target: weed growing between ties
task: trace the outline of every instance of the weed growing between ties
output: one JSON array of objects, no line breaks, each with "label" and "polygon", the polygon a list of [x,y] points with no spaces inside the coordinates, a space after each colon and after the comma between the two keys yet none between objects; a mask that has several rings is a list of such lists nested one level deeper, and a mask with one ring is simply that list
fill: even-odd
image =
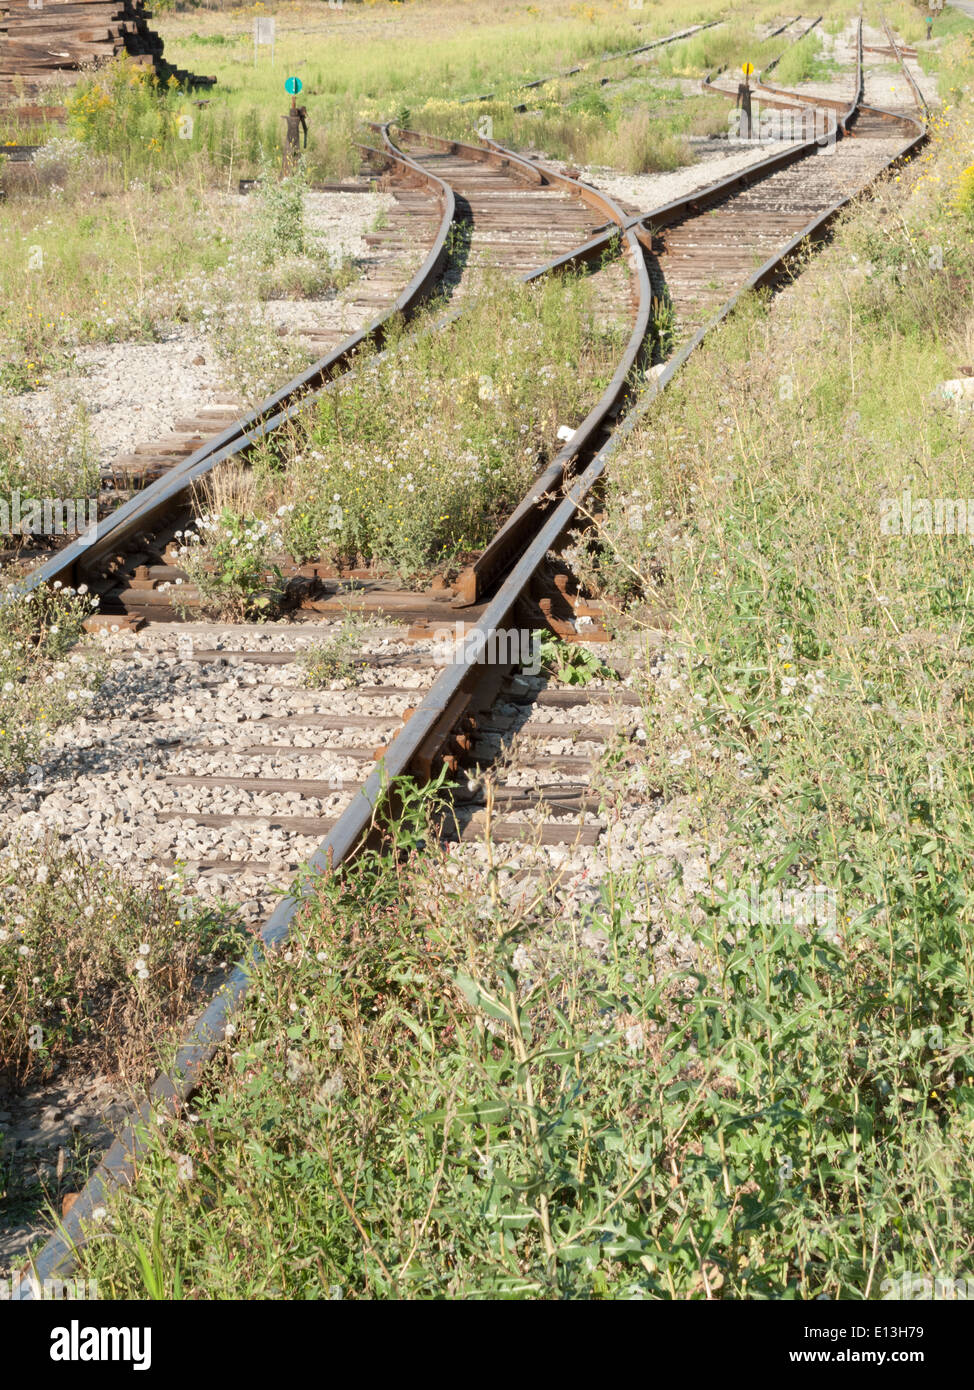
[{"label": "weed growing between ties", "polygon": [[[524,493],[536,471],[559,448],[558,427],[579,422],[610,378],[624,340],[621,332],[596,321],[597,279],[569,277],[532,286],[495,284],[454,323],[439,331],[411,334],[386,359],[369,361],[320,400],[316,410],[283,445],[269,449],[253,462],[254,499],[248,512],[236,512],[241,524],[262,517],[280,531],[284,550],[299,563],[321,556],[342,568],[371,563],[414,583],[486,541]],[[221,569],[223,562],[205,534],[195,553],[199,564]]]},{"label": "weed growing between ties", "polygon": [[[241,516],[227,507],[220,511],[203,515],[196,520],[197,531],[185,533],[185,543],[178,547],[179,563],[198,592],[204,613],[231,621],[251,621],[274,616],[284,593],[284,576],[273,558],[280,550],[280,536],[266,521]],[[182,606],[177,587],[172,595],[177,606]],[[189,616],[190,609],[185,607],[184,616]]]},{"label": "weed growing between ties", "polygon": [[323,641],[314,643],[300,652],[299,661],[304,670],[304,685],[310,689],[354,685],[361,677],[361,673],[368,670],[367,658],[363,661],[361,654],[363,644],[370,632],[378,624],[349,610],[344,614],[336,629]]}]

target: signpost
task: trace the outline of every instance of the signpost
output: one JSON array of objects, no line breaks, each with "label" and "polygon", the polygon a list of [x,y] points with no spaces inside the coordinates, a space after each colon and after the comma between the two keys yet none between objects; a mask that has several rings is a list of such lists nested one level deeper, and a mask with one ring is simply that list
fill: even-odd
[{"label": "signpost", "polygon": [[304,131],[304,144],[306,149],[308,128],[306,108],[297,106],[296,98],[303,88],[302,80],[295,76],[289,76],[285,82],[285,90],[291,97],[291,107],[286,117],[287,129],[283,163],[283,171],[285,175],[293,166],[300,148],[300,130]]},{"label": "signpost", "polygon": [[753,63],[746,62],[741,65],[744,78],[744,82],[738,86],[738,103],[741,108],[740,134],[743,139],[751,139],[752,127],[751,94],[749,80],[754,71]]},{"label": "signpost", "polygon": [[276,22],[274,17],[259,17],[254,19],[254,61],[256,67],[258,59],[258,45],[269,45],[271,49],[271,64],[274,65],[275,39]]}]

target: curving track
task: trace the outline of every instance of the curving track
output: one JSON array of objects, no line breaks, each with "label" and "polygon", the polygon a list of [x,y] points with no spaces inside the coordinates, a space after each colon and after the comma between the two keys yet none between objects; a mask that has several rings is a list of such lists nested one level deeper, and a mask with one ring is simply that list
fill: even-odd
[{"label": "curving track", "polygon": [[[495,835],[534,844],[596,844],[603,830],[585,794],[586,775],[605,740],[633,719],[624,690],[615,703],[603,692],[547,692],[509,680],[516,663],[490,657],[491,644],[535,609],[550,618],[554,593],[566,598],[566,585],[547,585],[548,608],[544,604],[546,558],[579,519],[579,506],[601,477],[624,438],[711,327],[729,313],[744,289],[778,281],[795,251],[821,234],[848,198],[924,138],[920,123],[862,106],[862,32],[859,26],[856,88],[845,111],[833,118],[834,145],[824,154],[812,138],[741,175],[642,217],[629,217],[600,194],[485,141],[480,160],[454,144],[446,151],[427,138],[400,136],[413,152],[394,151],[386,128],[387,153],[443,184],[444,220],[451,201],[444,175],[448,159],[459,160],[456,176],[468,178],[467,203],[512,191],[483,174],[482,164],[508,175],[515,164],[528,166],[534,188],[567,191],[622,233],[619,240],[638,302],[631,341],[609,390],[458,587],[456,603],[481,602],[464,636],[464,649],[440,666],[431,647],[407,649],[393,630],[385,648],[362,653],[363,675],[353,710],[339,692],[322,692],[318,707],[270,713],[271,701],[294,696],[293,653],[274,648],[276,636],[223,638],[224,650],[194,650],[191,659],[215,680],[233,679],[252,720],[261,699],[260,726],[237,728],[222,751],[251,761],[235,775],[223,770],[213,778],[191,764],[165,776],[167,787],[193,789],[195,820],[214,779],[233,795],[281,794],[313,811],[293,832],[309,836],[327,828],[324,769],[342,785],[328,785],[335,817],[308,861],[313,872],[333,872],[381,819],[390,783],[403,774],[428,776],[436,767],[489,756],[505,726],[492,711],[499,692],[519,701],[527,717],[521,735],[540,740],[535,783],[502,787],[501,805],[513,811]],[[247,962],[241,962],[185,1041],[171,1073],[158,1079],[145,1111],[176,1108],[192,1091],[248,985]],[[84,1240],[84,1224],[112,1186],[130,1179],[143,1139],[136,1124],[117,1141],[33,1267],[39,1279],[56,1277],[70,1267],[72,1243]],[[676,317],[676,348],[634,402],[632,374],[644,347],[654,292],[657,301],[668,297]],[[268,917],[252,955],[259,956],[285,940],[302,898],[296,889]],[[273,768],[280,782],[280,757],[295,758],[307,774],[270,789],[265,768]],[[362,781],[361,770],[379,737],[388,738],[378,766]],[[478,827],[477,808],[468,804],[458,819],[461,836]],[[264,413],[237,435],[274,427],[275,415]],[[699,291],[706,266],[720,284],[710,298]],[[328,763],[332,730],[341,731],[340,757]],[[225,816],[238,831],[247,813],[238,807]],[[296,406],[285,392],[276,403],[280,417]],[[193,470],[209,462],[202,458],[179,475],[184,489]],[[605,712],[615,708],[618,720],[606,724]],[[152,640],[178,641],[172,631]]]}]

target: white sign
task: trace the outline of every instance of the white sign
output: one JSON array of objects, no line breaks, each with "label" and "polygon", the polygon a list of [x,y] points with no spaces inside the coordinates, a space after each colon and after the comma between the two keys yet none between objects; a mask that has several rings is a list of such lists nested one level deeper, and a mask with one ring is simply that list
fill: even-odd
[{"label": "white sign", "polygon": [[271,49],[271,63],[274,64],[274,51],[276,22],[274,17],[256,17],[254,21],[254,62],[257,63],[259,45],[269,45]]}]

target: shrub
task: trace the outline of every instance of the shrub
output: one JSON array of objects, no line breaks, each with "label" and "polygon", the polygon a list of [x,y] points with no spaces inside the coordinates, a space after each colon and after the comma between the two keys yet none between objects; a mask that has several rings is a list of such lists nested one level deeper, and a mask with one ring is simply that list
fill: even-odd
[{"label": "shrub", "polygon": [[34,769],[35,775],[41,775],[35,759],[58,726],[76,717],[93,700],[101,679],[101,663],[96,653],[68,653],[79,637],[82,623],[98,603],[83,593],[63,588],[57,583],[25,594],[9,589],[0,594],[0,780],[10,780]]},{"label": "shrub", "polygon": [[184,1022],[190,1000],[199,992],[200,972],[211,975],[215,956],[234,956],[243,937],[231,914],[199,908],[182,899],[176,887],[159,885],[135,887],[116,871],[86,861],[55,844],[9,849],[0,868],[0,1062],[6,1082],[19,1086],[48,1079],[66,1059],[83,1060],[129,1080],[143,1080],[158,1066],[164,1031]]},{"label": "shrub", "polygon": [[218,617],[245,620],[271,616],[284,592],[284,580],[281,570],[269,558],[280,549],[280,536],[268,522],[236,513],[228,507],[217,513],[210,513],[197,518],[197,531],[177,534],[185,542],[178,548],[179,562],[197,588],[204,606]]}]

